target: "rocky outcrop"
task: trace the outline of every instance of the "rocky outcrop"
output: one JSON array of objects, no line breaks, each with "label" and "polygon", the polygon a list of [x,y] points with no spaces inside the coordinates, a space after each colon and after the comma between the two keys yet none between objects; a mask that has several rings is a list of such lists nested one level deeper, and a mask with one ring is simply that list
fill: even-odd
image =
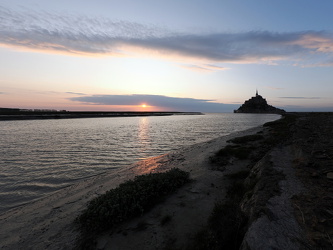
[{"label": "rocky outcrop", "polygon": [[244,104],[240,106],[237,110],[234,110],[234,113],[266,113],[281,114],[285,113],[285,110],[274,107],[268,104],[266,100],[260,95],[256,91],[256,96],[244,102]]}]

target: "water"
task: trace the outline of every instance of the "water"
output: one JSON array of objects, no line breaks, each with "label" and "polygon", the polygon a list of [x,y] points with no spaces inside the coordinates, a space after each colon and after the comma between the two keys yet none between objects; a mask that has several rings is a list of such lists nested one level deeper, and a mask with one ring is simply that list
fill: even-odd
[{"label": "water", "polygon": [[14,207],[42,197],[71,184],[78,180],[100,174],[115,168],[123,167],[140,160],[159,155],[190,145],[260,125],[266,122],[278,119],[280,115],[254,114],[207,114],[205,115],[183,116],[141,117],[107,118],[72,119],[50,120],[0,121],[0,213]]}]

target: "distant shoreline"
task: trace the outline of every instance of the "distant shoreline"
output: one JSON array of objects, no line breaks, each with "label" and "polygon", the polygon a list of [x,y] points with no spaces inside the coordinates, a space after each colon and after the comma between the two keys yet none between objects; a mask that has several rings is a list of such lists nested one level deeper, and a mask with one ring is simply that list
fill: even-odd
[{"label": "distant shoreline", "polygon": [[88,111],[53,111],[55,112],[49,111],[17,111],[15,112],[0,112],[0,121],[13,120],[28,120],[51,119],[63,119],[86,118],[92,118],[115,117],[132,117],[155,116],[162,116],[183,115],[204,115],[200,112],[151,112],[147,111],[143,112],[110,112]]}]

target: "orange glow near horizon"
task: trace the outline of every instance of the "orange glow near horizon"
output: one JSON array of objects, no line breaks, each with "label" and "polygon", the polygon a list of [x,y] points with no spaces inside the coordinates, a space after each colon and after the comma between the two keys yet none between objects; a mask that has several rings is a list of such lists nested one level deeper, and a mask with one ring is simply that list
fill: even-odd
[{"label": "orange glow near horizon", "polygon": [[[88,105],[76,106],[75,108],[71,108],[71,110],[76,110],[85,111],[89,110],[94,111],[125,111],[123,112],[130,111],[154,111],[158,112],[160,111],[164,111],[164,108],[158,107],[150,106],[146,104],[141,104],[139,105]],[[77,108],[80,107],[82,108]]]}]

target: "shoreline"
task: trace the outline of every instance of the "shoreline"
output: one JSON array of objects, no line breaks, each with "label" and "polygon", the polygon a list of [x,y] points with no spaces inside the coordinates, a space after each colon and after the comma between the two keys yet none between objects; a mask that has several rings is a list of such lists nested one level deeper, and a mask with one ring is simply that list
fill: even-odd
[{"label": "shoreline", "polygon": [[204,175],[209,172],[217,174],[218,177],[221,172],[203,168],[198,163],[204,160],[203,164],[207,164],[208,158],[219,149],[225,145],[229,139],[240,136],[253,133],[261,129],[262,126],[242,131],[237,132],[205,142],[192,145],[176,151],[163,155],[146,159],[124,168],[119,169],[84,180],[58,191],[51,195],[40,199],[34,202],[10,210],[4,213],[0,214],[0,220],[3,222],[0,231],[0,241],[3,245],[3,249],[20,249],[20,247],[36,249],[70,249],[74,246],[78,233],[75,229],[72,223],[74,219],[85,207],[88,201],[127,180],[134,178],[134,176],[151,172],[164,171],[176,166],[191,173],[191,178],[197,178]]}]

